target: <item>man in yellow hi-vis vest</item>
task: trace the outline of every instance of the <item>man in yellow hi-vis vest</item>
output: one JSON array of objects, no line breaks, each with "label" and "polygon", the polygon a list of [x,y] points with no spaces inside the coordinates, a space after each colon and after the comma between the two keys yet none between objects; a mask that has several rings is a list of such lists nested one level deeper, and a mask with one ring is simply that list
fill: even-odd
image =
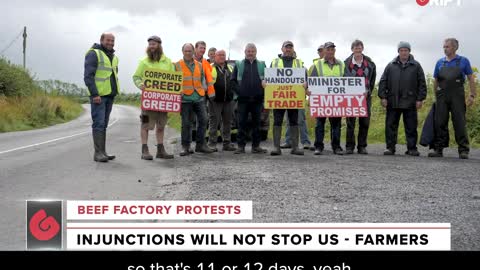
[{"label": "man in yellow hi-vis vest", "polygon": [[[142,152],[141,159],[148,160],[153,160],[153,156],[150,154],[148,146],[148,136],[149,130],[156,128],[157,150],[156,158],[169,159],[174,159],[173,155],[167,153],[164,144],[164,138],[165,128],[168,118],[168,112],[152,111],[145,110],[140,114],[141,124],[141,130]],[[145,91],[143,76],[145,69],[152,68],[171,72],[175,71],[175,67],[169,58],[163,53],[162,41],[160,37],[155,35],[147,38],[148,45],[146,52],[147,55],[141,60],[133,76],[133,82],[141,91]]]},{"label": "man in yellow hi-vis vest", "polygon": [[[328,42],[324,44],[325,56],[324,58],[314,62],[314,63],[309,70],[309,76],[314,77],[344,77],[344,62],[335,58],[336,47],[333,42]],[[341,129],[341,117],[330,117],[329,120],[331,128],[331,144],[334,154],[343,155],[344,152],[340,145]],[[324,149],[324,135],[326,118],[322,117],[317,118],[315,133],[315,155],[321,155]]]},{"label": "man in yellow hi-vis vest", "polygon": [[108,125],[110,115],[114,101],[114,97],[118,94],[120,89],[118,81],[118,59],[114,52],[115,36],[110,33],[103,33],[100,40],[100,44],[95,43],[86,53],[85,60],[84,80],[89,92],[91,105],[92,129],[94,148],[94,161],[99,162],[106,162],[115,158],[115,156],[108,155],[105,150],[106,138],[106,132]]},{"label": "man in yellow hi-vis vest", "polygon": [[[299,110],[297,109],[273,109],[274,118],[273,133],[274,150],[270,152],[272,156],[281,155],[280,140],[281,142],[282,124],[286,112],[288,116],[289,125],[292,136],[292,147],[291,154],[298,155],[302,155],[305,153],[298,148],[299,136],[298,118]],[[303,61],[297,58],[295,54],[293,42],[289,41],[285,41],[282,45],[282,54],[277,58],[273,60],[270,66],[272,68],[303,68]],[[306,89],[306,82],[304,86]]]}]

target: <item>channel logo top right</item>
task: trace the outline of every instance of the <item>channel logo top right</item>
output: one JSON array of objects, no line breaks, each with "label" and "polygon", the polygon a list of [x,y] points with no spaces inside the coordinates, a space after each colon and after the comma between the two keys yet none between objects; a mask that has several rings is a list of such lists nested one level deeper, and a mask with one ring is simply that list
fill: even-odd
[{"label": "channel logo top right", "polygon": [[447,7],[452,6],[460,7],[462,4],[462,0],[416,0],[417,4],[422,7],[427,6],[428,6]]}]

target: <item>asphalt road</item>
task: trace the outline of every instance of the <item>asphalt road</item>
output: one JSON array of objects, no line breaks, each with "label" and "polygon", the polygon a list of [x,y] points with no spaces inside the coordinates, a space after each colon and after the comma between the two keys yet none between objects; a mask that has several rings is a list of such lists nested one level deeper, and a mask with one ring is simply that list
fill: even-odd
[{"label": "asphalt road", "polygon": [[[314,156],[312,151],[303,156],[291,156],[287,151],[280,157],[247,153],[239,156],[232,153],[197,154],[187,157],[179,157],[178,133],[167,129],[167,150],[175,153],[175,160],[142,161],[140,155],[138,108],[116,105],[112,114],[112,124],[109,129],[107,151],[118,156],[115,161],[107,163],[95,163],[92,159],[92,143],[88,107],[81,117],[71,122],[40,130],[0,134],[0,203],[1,207],[0,230],[0,250],[25,250],[25,200],[33,199],[94,200],[128,199],[145,200],[253,200],[253,222],[443,222],[452,223],[452,248],[456,250],[480,250],[480,150],[473,150],[469,160],[459,160],[454,149],[448,150],[444,159],[430,159],[426,157],[427,149],[421,148],[421,157],[409,157],[402,155],[383,157],[383,145],[369,146],[370,155],[335,156],[329,150],[324,156]],[[155,153],[153,135],[150,141],[150,149]],[[402,146],[397,153],[405,152]]]}]

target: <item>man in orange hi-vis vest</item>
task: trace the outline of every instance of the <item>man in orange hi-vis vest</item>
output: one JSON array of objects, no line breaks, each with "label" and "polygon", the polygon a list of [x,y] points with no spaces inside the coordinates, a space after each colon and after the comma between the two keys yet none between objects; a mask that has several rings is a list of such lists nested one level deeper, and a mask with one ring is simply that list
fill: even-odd
[{"label": "man in orange hi-vis vest", "polygon": [[203,70],[205,77],[205,89],[207,89],[207,98],[211,99],[215,96],[214,83],[212,75],[212,68],[211,63],[207,62],[209,61],[203,57],[205,53],[206,49],[206,43],[203,41],[197,41],[195,45],[195,57],[194,55],[195,60],[202,64]]},{"label": "man in orange hi-vis vest", "polygon": [[204,69],[201,63],[193,59],[194,49],[193,44],[187,43],[182,46],[183,59],[175,63],[176,70],[183,72],[183,83],[182,102],[181,113],[182,123],[181,134],[182,150],[179,156],[185,156],[194,152],[189,148],[191,143],[192,125],[194,114],[197,119],[196,143],[195,152],[210,153],[214,151],[206,146],[205,140],[206,120],[207,122],[205,95],[206,95],[205,86],[205,78]]}]

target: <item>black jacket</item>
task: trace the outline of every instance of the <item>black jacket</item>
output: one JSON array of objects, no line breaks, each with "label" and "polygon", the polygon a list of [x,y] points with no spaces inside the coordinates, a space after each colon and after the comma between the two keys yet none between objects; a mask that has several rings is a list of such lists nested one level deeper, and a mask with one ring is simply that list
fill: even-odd
[{"label": "black jacket", "polygon": [[[431,150],[435,148],[435,143],[437,135],[435,129],[435,117],[436,103],[433,103],[430,111],[425,121],[423,126],[419,144],[426,147],[428,146]],[[449,136],[448,132],[446,133],[447,137],[447,143],[449,140]],[[448,146],[448,142],[447,145],[446,145],[441,146],[447,148]]]},{"label": "black jacket", "polygon": [[231,80],[234,86],[234,91],[237,93],[239,102],[247,102],[251,101],[258,102],[262,103],[264,99],[264,90],[262,86],[262,81],[260,78],[257,65],[257,60],[255,60],[251,63],[246,59],[243,60],[244,66],[244,70],[241,82],[238,82],[237,77],[238,72],[238,68],[236,65],[231,76]]},{"label": "black jacket", "polygon": [[233,90],[231,79],[231,73],[227,66],[226,62],[225,64],[225,68],[223,69],[216,64],[215,64],[211,67],[216,70],[217,77],[214,85],[215,91],[215,96],[214,101],[217,102],[228,102],[233,100],[234,93]]},{"label": "black jacket", "polygon": [[[369,95],[371,95],[373,91],[375,86],[376,76],[376,66],[374,62],[368,56],[364,55],[363,56],[364,60],[366,60],[368,64],[368,72],[367,74],[366,72],[364,77],[368,78],[369,85],[368,89],[369,91]],[[344,76],[349,77],[356,77],[357,75],[355,71],[351,67],[351,66],[353,55],[352,53],[350,57],[349,57],[344,61],[345,65],[345,71]]]},{"label": "black jacket", "polygon": [[[94,51],[90,51],[86,56],[84,66],[85,67],[84,72],[84,81],[92,97],[98,96],[98,91],[95,82],[95,75],[98,65],[98,61],[96,53]],[[99,49],[103,51],[109,58],[112,63],[114,55],[114,50],[109,51],[105,48],[99,44],[95,43],[92,47],[92,49]],[[112,73],[110,80],[112,88],[112,92],[109,96],[114,96],[118,93],[117,88],[117,83],[115,79],[115,75]],[[117,72],[118,74],[118,69]]]},{"label": "black jacket", "polygon": [[426,82],[424,72],[419,62],[416,61],[412,55],[404,66],[399,60],[399,56],[387,65],[380,81],[378,96],[383,99],[387,99],[388,103],[388,108],[401,109],[416,109],[416,102],[425,100],[427,93]]}]

